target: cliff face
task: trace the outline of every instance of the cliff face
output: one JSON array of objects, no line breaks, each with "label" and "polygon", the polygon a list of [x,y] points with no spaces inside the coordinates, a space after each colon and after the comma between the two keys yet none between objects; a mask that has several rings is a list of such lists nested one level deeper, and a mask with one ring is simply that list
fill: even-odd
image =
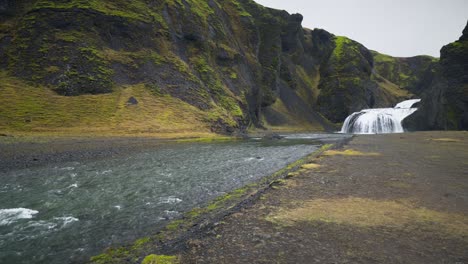
[{"label": "cliff face", "polygon": [[374,59],[371,52],[361,44],[349,39],[345,37],[333,37],[333,44],[334,48],[328,60],[326,60],[321,70],[320,93],[318,100],[319,109],[325,116],[333,122],[343,122],[346,117],[351,113],[366,108],[385,107],[392,106],[402,100],[411,96],[410,93],[378,75],[374,65]]},{"label": "cliff face", "polygon": [[433,130],[435,129],[442,130],[446,129],[451,130],[468,130],[468,23],[459,40],[444,46],[441,50],[440,62],[436,67],[435,76],[428,89],[421,94],[423,100],[419,110],[416,113],[405,120],[404,125],[413,130]]},{"label": "cliff face", "polygon": [[[244,131],[249,127],[271,128],[275,129],[332,130],[350,114],[363,108],[390,106],[419,92],[422,88],[416,84],[426,72],[426,66],[433,62],[428,58],[398,62],[398,72],[390,69],[361,44],[343,37],[337,37],[321,29],[309,30],[301,26],[302,16],[263,7],[250,0],[174,0],[98,1],[68,0],[54,1],[34,0],[24,1],[0,0],[0,72],[4,79],[16,83],[8,86],[10,100],[2,104],[7,117],[0,121],[0,128],[31,129],[47,129],[55,124],[76,124],[66,115],[49,113],[50,105],[40,101],[52,90],[65,105],[87,99],[87,95],[95,95],[94,99],[111,98],[101,105],[107,112],[80,113],[86,120],[88,115],[96,115],[87,125],[95,126],[94,120],[98,118],[99,124],[114,123],[109,129],[118,130],[122,125],[129,126],[142,118],[146,124],[153,119],[151,113],[158,114],[158,123],[141,129],[145,131],[158,131],[166,129],[161,123],[187,122],[182,127],[195,123],[214,132],[231,134]],[[23,91],[19,86],[38,87],[34,105],[25,100],[14,101]],[[181,109],[192,109],[194,117],[188,121],[178,120],[187,113],[179,113]]]},{"label": "cliff face", "polygon": [[375,70],[380,76],[397,85],[403,89],[407,90],[416,95],[420,95],[431,83],[435,72],[435,68],[438,63],[438,59],[428,56],[418,56],[406,58],[401,58],[393,57],[373,51],[372,52],[374,60]]},{"label": "cliff face", "polygon": [[[301,24],[302,16],[262,7],[251,1],[222,0],[214,1],[189,0],[131,1],[29,1],[23,5],[17,5],[15,1],[3,1],[0,6],[0,11],[10,16],[2,22],[0,52],[2,59],[1,66],[9,75],[46,86],[63,96],[110,93],[128,85],[144,84],[148,89],[159,95],[177,98],[207,113],[206,119],[214,132],[230,133],[245,129],[248,125],[268,126],[270,122],[278,126],[307,126],[319,129],[327,125],[327,121],[312,109],[317,93],[313,79],[318,73],[318,60],[311,56],[319,51],[320,34],[309,30],[306,37]],[[306,52],[306,44],[311,50]]]}]

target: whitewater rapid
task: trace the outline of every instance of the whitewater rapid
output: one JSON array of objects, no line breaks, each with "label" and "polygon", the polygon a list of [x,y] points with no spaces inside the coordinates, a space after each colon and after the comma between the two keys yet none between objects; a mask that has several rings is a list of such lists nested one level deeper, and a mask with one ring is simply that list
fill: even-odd
[{"label": "whitewater rapid", "polygon": [[411,99],[399,103],[393,108],[386,108],[364,109],[358,112],[356,112],[347,117],[340,132],[342,133],[365,134],[395,133],[400,133],[404,132],[401,122],[407,117],[416,111],[418,109],[411,107],[416,103],[420,102],[422,99]]}]

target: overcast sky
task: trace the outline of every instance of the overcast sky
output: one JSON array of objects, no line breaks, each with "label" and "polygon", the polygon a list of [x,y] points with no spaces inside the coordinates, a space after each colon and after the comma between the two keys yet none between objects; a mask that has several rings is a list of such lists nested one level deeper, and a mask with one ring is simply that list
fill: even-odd
[{"label": "overcast sky", "polygon": [[304,17],[303,26],[309,28],[322,28],[336,35],[346,36],[361,43],[370,49],[394,56],[405,57],[425,54],[437,57],[442,46],[454,41],[460,37],[468,19],[468,0],[254,0],[262,5],[278,9],[283,9],[291,13],[301,13]]}]

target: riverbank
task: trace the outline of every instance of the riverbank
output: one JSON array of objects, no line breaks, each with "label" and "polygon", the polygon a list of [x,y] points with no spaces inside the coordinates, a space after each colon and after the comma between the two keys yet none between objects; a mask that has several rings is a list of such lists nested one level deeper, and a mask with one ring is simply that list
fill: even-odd
[{"label": "riverbank", "polygon": [[68,136],[40,135],[32,136],[30,135],[0,136],[0,172],[16,169],[22,169],[42,166],[56,163],[73,161],[78,162],[108,158],[134,153],[156,148],[168,142],[204,142],[234,140],[237,138],[224,136],[213,134],[195,134],[191,137],[177,136],[171,137],[147,136],[107,136],[103,135],[95,136]]},{"label": "riverbank", "polygon": [[[401,134],[357,136],[342,149],[325,151],[319,156],[309,160],[294,172],[289,172],[286,180],[277,181],[254,199],[225,214],[222,218],[212,224],[202,232],[188,235],[177,247],[170,245],[154,248],[145,248],[146,264],[162,255],[171,255],[174,262],[187,263],[301,263],[464,263],[468,261],[468,194],[468,179],[466,175],[468,168],[468,132],[439,132],[435,131]],[[114,251],[107,260],[114,261],[119,252]],[[143,257],[130,260],[136,263],[142,262]],[[102,258],[95,259],[97,263],[106,261]],[[126,255],[120,251],[121,257]]]},{"label": "riverbank", "polygon": [[271,188],[250,206],[226,217],[214,229],[200,237],[189,239],[185,250],[174,253],[182,263],[270,263],[274,261],[280,263],[464,263],[468,261],[468,180],[467,176],[468,166],[468,132],[419,132],[416,133],[364,136],[358,136],[341,150],[325,152],[310,165],[286,181],[278,188]]}]

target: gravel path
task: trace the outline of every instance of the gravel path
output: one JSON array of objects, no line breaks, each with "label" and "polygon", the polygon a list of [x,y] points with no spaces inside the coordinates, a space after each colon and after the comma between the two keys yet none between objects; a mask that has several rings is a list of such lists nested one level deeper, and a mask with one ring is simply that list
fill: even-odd
[{"label": "gravel path", "polygon": [[468,263],[468,132],[419,132],[403,134],[358,136],[342,149],[335,151],[328,151],[298,172],[293,174],[280,186],[270,189],[252,205],[226,217],[207,233],[188,240],[184,251],[176,252],[182,263],[460,263]]}]

